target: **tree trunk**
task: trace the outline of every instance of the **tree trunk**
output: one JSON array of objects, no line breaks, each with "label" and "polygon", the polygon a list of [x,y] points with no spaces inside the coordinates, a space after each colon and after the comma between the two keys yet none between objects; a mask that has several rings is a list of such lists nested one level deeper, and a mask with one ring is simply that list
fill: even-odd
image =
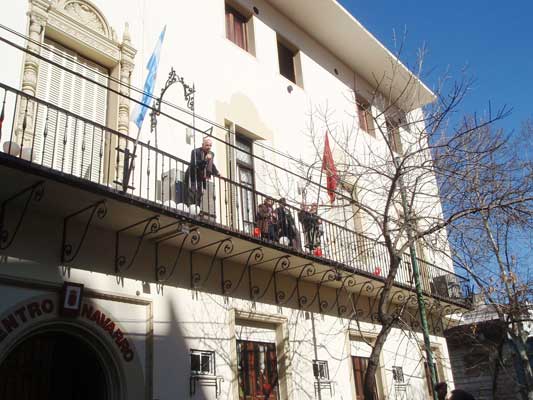
[{"label": "tree trunk", "polygon": [[492,385],[492,391],[493,395],[495,395],[498,389],[498,382],[499,374],[501,367],[503,363],[502,352],[503,354],[503,348],[506,341],[506,335],[504,334],[501,339],[499,344],[498,345],[498,352],[497,357],[494,362],[494,369]]},{"label": "tree trunk", "polygon": [[524,384],[521,390],[523,400],[533,400],[533,373],[527,352],[527,346],[524,340],[522,335],[512,335],[512,342],[517,354],[519,358],[519,367],[522,371],[524,378]]},{"label": "tree trunk", "polygon": [[379,359],[386,340],[392,328],[396,318],[387,313],[386,307],[399,265],[400,259],[391,249],[389,236],[385,235],[385,240],[388,245],[390,260],[390,269],[382,291],[380,296],[378,308],[378,318],[381,324],[381,330],[377,336],[370,355],[364,381],[364,400],[374,400],[374,389],[376,386],[376,375],[379,365]]},{"label": "tree trunk", "polygon": [[367,368],[364,379],[364,399],[367,400],[378,400],[374,398],[374,389],[376,386],[376,373],[378,369],[379,365],[379,361],[380,355],[386,340],[390,332],[392,327],[392,322],[387,326],[383,325],[382,328],[377,337],[370,356],[369,359]]}]

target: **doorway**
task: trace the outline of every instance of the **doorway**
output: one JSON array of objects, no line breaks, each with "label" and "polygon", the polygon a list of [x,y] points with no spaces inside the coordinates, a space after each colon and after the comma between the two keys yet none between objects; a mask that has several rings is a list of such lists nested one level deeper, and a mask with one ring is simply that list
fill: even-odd
[{"label": "doorway", "polygon": [[112,400],[109,384],[108,370],[97,351],[87,342],[72,334],[60,331],[50,331],[33,335],[17,345],[3,361],[0,365],[0,398],[5,399],[30,400],[88,400],[93,399]]}]

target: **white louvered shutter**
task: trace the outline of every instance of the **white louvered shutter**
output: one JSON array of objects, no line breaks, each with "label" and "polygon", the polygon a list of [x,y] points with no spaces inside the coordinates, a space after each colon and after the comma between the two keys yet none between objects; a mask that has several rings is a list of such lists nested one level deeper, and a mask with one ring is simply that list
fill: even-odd
[{"label": "white louvered shutter", "polygon": [[[97,182],[102,181],[104,131],[93,123],[106,125],[107,93],[105,88],[69,72],[74,71],[82,76],[107,86],[108,82],[108,70],[82,57],[74,52],[47,39],[44,41],[53,51],[43,48],[41,55],[68,69],[66,70],[45,62],[40,63],[36,96],[74,114],[74,116],[68,116],[62,112],[57,112],[51,109],[47,112],[42,106],[38,111],[36,123],[36,134],[35,159],[41,161],[43,165],[70,174]],[[76,116],[84,117],[90,122],[86,123]]]}]

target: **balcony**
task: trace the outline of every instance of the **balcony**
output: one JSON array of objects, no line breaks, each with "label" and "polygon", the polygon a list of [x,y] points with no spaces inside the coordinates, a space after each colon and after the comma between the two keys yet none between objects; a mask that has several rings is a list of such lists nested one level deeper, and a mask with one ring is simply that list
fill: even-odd
[{"label": "balcony", "polygon": [[[4,185],[1,198],[6,199],[17,190],[17,183],[32,175],[63,187],[63,195],[78,198],[91,194],[141,211],[146,218],[157,213],[169,220],[179,221],[187,226],[186,231],[201,229],[208,233],[212,243],[221,243],[227,238],[233,238],[241,244],[241,250],[252,245],[266,249],[272,258],[290,257],[304,265],[316,265],[312,272],[298,272],[310,281],[340,286],[348,276],[355,276],[374,283],[378,288],[388,274],[388,253],[382,243],[321,217],[320,228],[316,230],[317,246],[308,245],[308,237],[299,217],[302,210],[290,205],[285,206],[296,225],[296,240],[262,238],[255,228],[256,208],[268,195],[225,177],[214,177],[208,185],[200,207],[184,205],[186,190],[183,180],[188,162],[146,143],[135,143],[134,139],[0,83],[0,98],[6,98],[6,110],[12,110],[12,117],[7,113],[0,139],[4,144],[0,154],[0,174],[4,182],[10,182],[10,186]],[[467,280],[451,271],[443,269],[424,260],[419,260],[424,293],[431,298],[460,307],[465,306]],[[395,279],[396,287],[411,295],[414,291],[410,260],[406,253]],[[137,146],[127,189],[124,185],[126,155],[132,151]],[[125,226],[134,221],[128,219],[129,212],[125,211],[121,217]],[[333,269],[340,275],[323,276]],[[61,201],[53,207],[62,208]],[[133,224],[133,230],[143,228]],[[191,285],[194,277],[191,270]],[[146,232],[139,233],[144,238]]]}]

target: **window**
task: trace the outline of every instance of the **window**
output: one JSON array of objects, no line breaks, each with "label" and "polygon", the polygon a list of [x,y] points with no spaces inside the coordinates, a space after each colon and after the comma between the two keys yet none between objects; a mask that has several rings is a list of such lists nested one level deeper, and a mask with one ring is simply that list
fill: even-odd
[{"label": "window", "polygon": [[[83,57],[77,53],[45,37],[42,53],[43,57],[67,68],[66,71],[44,60],[40,62],[37,86],[37,97],[101,125],[106,125],[106,118],[108,94],[105,88],[108,83],[109,70]],[[104,132],[100,128],[86,124],[80,119],[71,118],[50,108],[49,113],[39,112],[36,118],[36,142],[35,153],[43,157],[42,164],[46,166],[98,182],[101,178],[104,170],[103,153]],[[68,71],[74,71],[84,77],[76,76]],[[104,87],[89,81],[94,80]]]},{"label": "window", "polygon": [[[431,399],[433,399],[433,389],[431,379],[431,372],[429,367],[429,363],[426,361],[424,361],[424,367],[426,379],[427,388]],[[440,382],[439,374],[439,370],[437,364],[433,363],[435,369],[436,375],[436,382]]]},{"label": "window", "polygon": [[253,142],[249,139],[242,135],[236,134],[236,139],[235,144],[237,148],[236,153],[236,166],[238,181],[242,186],[237,188],[238,192],[237,196],[238,206],[242,211],[241,215],[243,226],[245,232],[252,233],[254,225],[255,207],[256,206],[254,192],[255,186],[254,171],[254,167],[252,154],[253,150]]},{"label": "window", "polygon": [[401,383],[399,384],[406,382],[404,381],[404,377],[403,368],[400,366],[393,366],[392,369],[393,375],[393,379],[395,383]]},{"label": "window", "polygon": [[359,123],[359,127],[366,132],[375,137],[375,134],[372,114],[371,110],[371,106],[369,102],[362,98],[356,100],[358,115]]},{"label": "window", "polygon": [[[352,356],[352,360],[354,376],[356,391],[356,400],[367,400],[364,396],[364,379],[368,363],[369,358],[365,357]],[[377,400],[378,398],[376,385],[374,385],[374,394],[373,399],[367,399],[370,400]]]},{"label": "window", "polygon": [[400,155],[402,153],[402,149],[400,133],[399,128],[399,123],[394,121],[392,118],[386,118],[386,126],[388,138],[389,143],[392,150]]},{"label": "window", "polygon": [[238,46],[247,51],[249,51],[248,28],[248,22],[249,18],[247,18],[240,13],[234,8],[226,4],[225,12],[226,24],[226,37]]},{"label": "window", "polygon": [[277,41],[279,68],[280,74],[292,82],[302,87],[304,82],[301,78],[301,67],[298,49],[291,45],[284,39],[278,35]]},{"label": "window", "polygon": [[278,383],[277,360],[275,344],[249,341],[237,340],[237,347],[238,374],[239,394],[239,400],[278,400]]},{"label": "window", "polygon": [[190,358],[191,374],[196,375],[215,375],[215,353],[212,351],[207,351],[197,350],[191,349],[190,354]]},{"label": "window", "polygon": [[313,363],[313,371],[314,375],[317,380],[329,380],[329,375],[328,362],[323,360],[314,360]]}]

